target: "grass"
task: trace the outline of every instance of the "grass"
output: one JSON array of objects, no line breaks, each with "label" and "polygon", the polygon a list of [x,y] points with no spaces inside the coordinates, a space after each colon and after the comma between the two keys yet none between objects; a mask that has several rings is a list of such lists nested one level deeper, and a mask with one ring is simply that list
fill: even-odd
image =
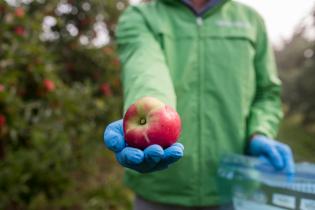
[{"label": "grass", "polygon": [[309,132],[304,128],[300,125],[297,115],[293,117],[289,117],[284,120],[283,121],[280,127],[280,129],[278,137],[279,140],[287,144],[292,148],[296,162],[302,162],[304,161],[311,162],[315,163],[315,135]]}]

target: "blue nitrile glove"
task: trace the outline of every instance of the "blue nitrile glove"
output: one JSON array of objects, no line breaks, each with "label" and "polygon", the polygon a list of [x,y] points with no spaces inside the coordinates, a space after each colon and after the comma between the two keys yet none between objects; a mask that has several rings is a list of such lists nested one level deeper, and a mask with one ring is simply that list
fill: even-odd
[{"label": "blue nitrile glove", "polygon": [[275,169],[280,171],[281,170],[289,174],[294,174],[295,169],[294,168],[294,161],[292,152],[290,147],[287,145],[274,140],[262,135],[255,135],[251,140],[248,147],[248,151],[250,155],[259,157],[263,157],[267,159],[272,164]]},{"label": "blue nitrile glove", "polygon": [[176,143],[172,145],[164,150],[161,146],[157,145],[152,145],[143,150],[127,146],[124,139],[123,128],[123,121],[119,120],[108,125],[105,130],[104,135],[104,141],[107,148],[115,152],[117,161],[123,166],[137,171],[141,173],[147,173],[165,169],[171,164],[175,162],[180,159],[183,155],[184,148],[182,144]]}]

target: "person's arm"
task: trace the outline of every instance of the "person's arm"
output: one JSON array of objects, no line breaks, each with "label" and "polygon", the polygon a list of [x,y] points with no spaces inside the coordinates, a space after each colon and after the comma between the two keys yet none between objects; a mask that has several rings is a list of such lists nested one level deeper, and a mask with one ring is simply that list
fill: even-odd
[{"label": "person's arm", "polygon": [[280,121],[283,115],[282,111],[281,102],[280,89],[281,83],[278,77],[272,49],[267,37],[266,30],[262,19],[259,23],[258,35],[257,39],[255,60],[256,80],[256,93],[250,112],[248,123],[247,137],[249,138],[248,153],[254,156],[262,156],[267,158],[275,168],[280,170],[285,169],[290,173],[294,173],[294,164],[292,152],[289,146],[274,140],[277,133]]},{"label": "person's arm", "polygon": [[280,121],[283,115],[281,105],[281,99],[280,95],[281,87],[281,83],[278,77],[273,52],[267,36],[265,27],[262,21],[261,22],[258,31],[256,47],[256,53],[254,62],[256,73],[256,91],[253,103],[251,108],[250,113],[248,124],[248,129],[247,136],[249,137],[255,134],[262,134],[270,138],[275,138],[277,133]]},{"label": "person's arm", "polygon": [[[120,18],[116,32],[116,36],[118,47],[118,51],[122,66],[122,76],[124,95],[124,112],[138,99],[147,96],[155,97],[176,109],[176,99],[170,75],[162,50],[145,20],[136,7],[129,7]],[[114,152],[117,160],[122,166],[136,171],[142,173],[148,173],[166,169],[170,165],[179,160],[183,155],[184,148],[182,144],[176,143],[165,149],[158,145],[152,145],[143,150],[131,147],[126,144],[124,137],[122,119],[108,125],[105,130],[104,135],[104,142],[107,148]]]},{"label": "person's arm", "polygon": [[176,109],[176,98],[169,70],[162,50],[152,30],[137,7],[129,7],[120,18],[116,32],[116,36],[118,47],[118,52],[122,66],[122,78],[124,98],[124,113],[128,108],[128,107],[138,99],[144,96],[152,96],[157,98]]}]

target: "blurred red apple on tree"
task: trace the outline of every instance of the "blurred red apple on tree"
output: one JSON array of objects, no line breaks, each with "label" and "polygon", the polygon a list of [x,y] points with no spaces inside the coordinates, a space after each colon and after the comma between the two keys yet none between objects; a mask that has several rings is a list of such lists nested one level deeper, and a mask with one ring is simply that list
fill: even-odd
[{"label": "blurred red apple on tree", "polygon": [[18,17],[24,17],[25,16],[25,12],[24,8],[20,7],[19,7],[15,9],[15,16]]},{"label": "blurred red apple on tree", "polygon": [[19,36],[24,36],[26,33],[26,31],[24,27],[22,26],[16,26],[14,29],[15,34]]},{"label": "blurred red apple on tree", "polygon": [[180,135],[181,129],[181,122],[180,118],[178,114],[173,108],[157,99],[152,97],[143,97],[130,106],[127,111],[124,117],[123,122],[124,135],[126,142],[129,146],[141,149],[144,149],[150,145],[157,144],[164,148],[168,147],[175,143],[178,139]]},{"label": "blurred red apple on tree", "polygon": [[4,126],[6,123],[6,119],[4,115],[0,114],[0,128]]},{"label": "blurred red apple on tree", "polygon": [[115,67],[119,67],[120,65],[120,60],[116,58],[116,59],[113,60],[113,64]]},{"label": "blurred red apple on tree", "polygon": [[0,93],[3,92],[4,92],[5,88],[6,87],[2,84],[0,84]]},{"label": "blurred red apple on tree", "polygon": [[112,91],[110,85],[107,83],[103,83],[102,85],[101,83],[100,89],[101,93],[105,96],[112,96]]},{"label": "blurred red apple on tree", "polygon": [[52,80],[46,79],[44,80],[43,81],[43,86],[45,91],[47,92],[51,92],[55,90],[55,84]]}]

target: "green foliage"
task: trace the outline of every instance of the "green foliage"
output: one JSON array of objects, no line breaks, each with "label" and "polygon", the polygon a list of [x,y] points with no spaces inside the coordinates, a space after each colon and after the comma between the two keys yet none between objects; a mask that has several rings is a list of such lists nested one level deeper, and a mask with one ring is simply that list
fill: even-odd
[{"label": "green foliage", "polygon": [[[119,75],[119,62],[115,53],[115,46],[113,42],[113,32],[120,10],[126,5],[125,1],[105,1],[101,0],[83,1],[68,0],[34,1],[27,3],[0,2],[0,90],[0,209],[130,209],[130,193],[121,186],[121,168],[116,168],[113,155],[104,149],[102,137],[103,129],[107,123],[120,118],[122,102]],[[104,36],[107,30],[109,36]]]},{"label": "green foliage", "polygon": [[281,124],[278,138],[282,141],[287,144],[292,148],[294,155],[295,161],[300,162],[306,161],[315,163],[314,151],[315,149],[314,138],[314,134],[310,132],[302,126],[300,122],[301,116],[297,115],[296,115],[285,118]]},{"label": "green foliage", "polygon": [[[315,80],[315,41],[314,39],[307,39],[304,35],[307,30],[314,29],[315,25],[310,25],[307,27],[303,27],[296,32],[292,39],[285,44],[283,49],[279,50],[276,52],[278,64],[280,71],[280,75],[284,85],[283,92],[283,97],[284,101],[288,107],[289,114],[294,114],[298,113],[303,115],[303,124],[308,126],[315,123],[315,90],[314,86]],[[311,15],[310,13],[310,18],[313,19],[313,24],[315,24],[315,9]]]}]

